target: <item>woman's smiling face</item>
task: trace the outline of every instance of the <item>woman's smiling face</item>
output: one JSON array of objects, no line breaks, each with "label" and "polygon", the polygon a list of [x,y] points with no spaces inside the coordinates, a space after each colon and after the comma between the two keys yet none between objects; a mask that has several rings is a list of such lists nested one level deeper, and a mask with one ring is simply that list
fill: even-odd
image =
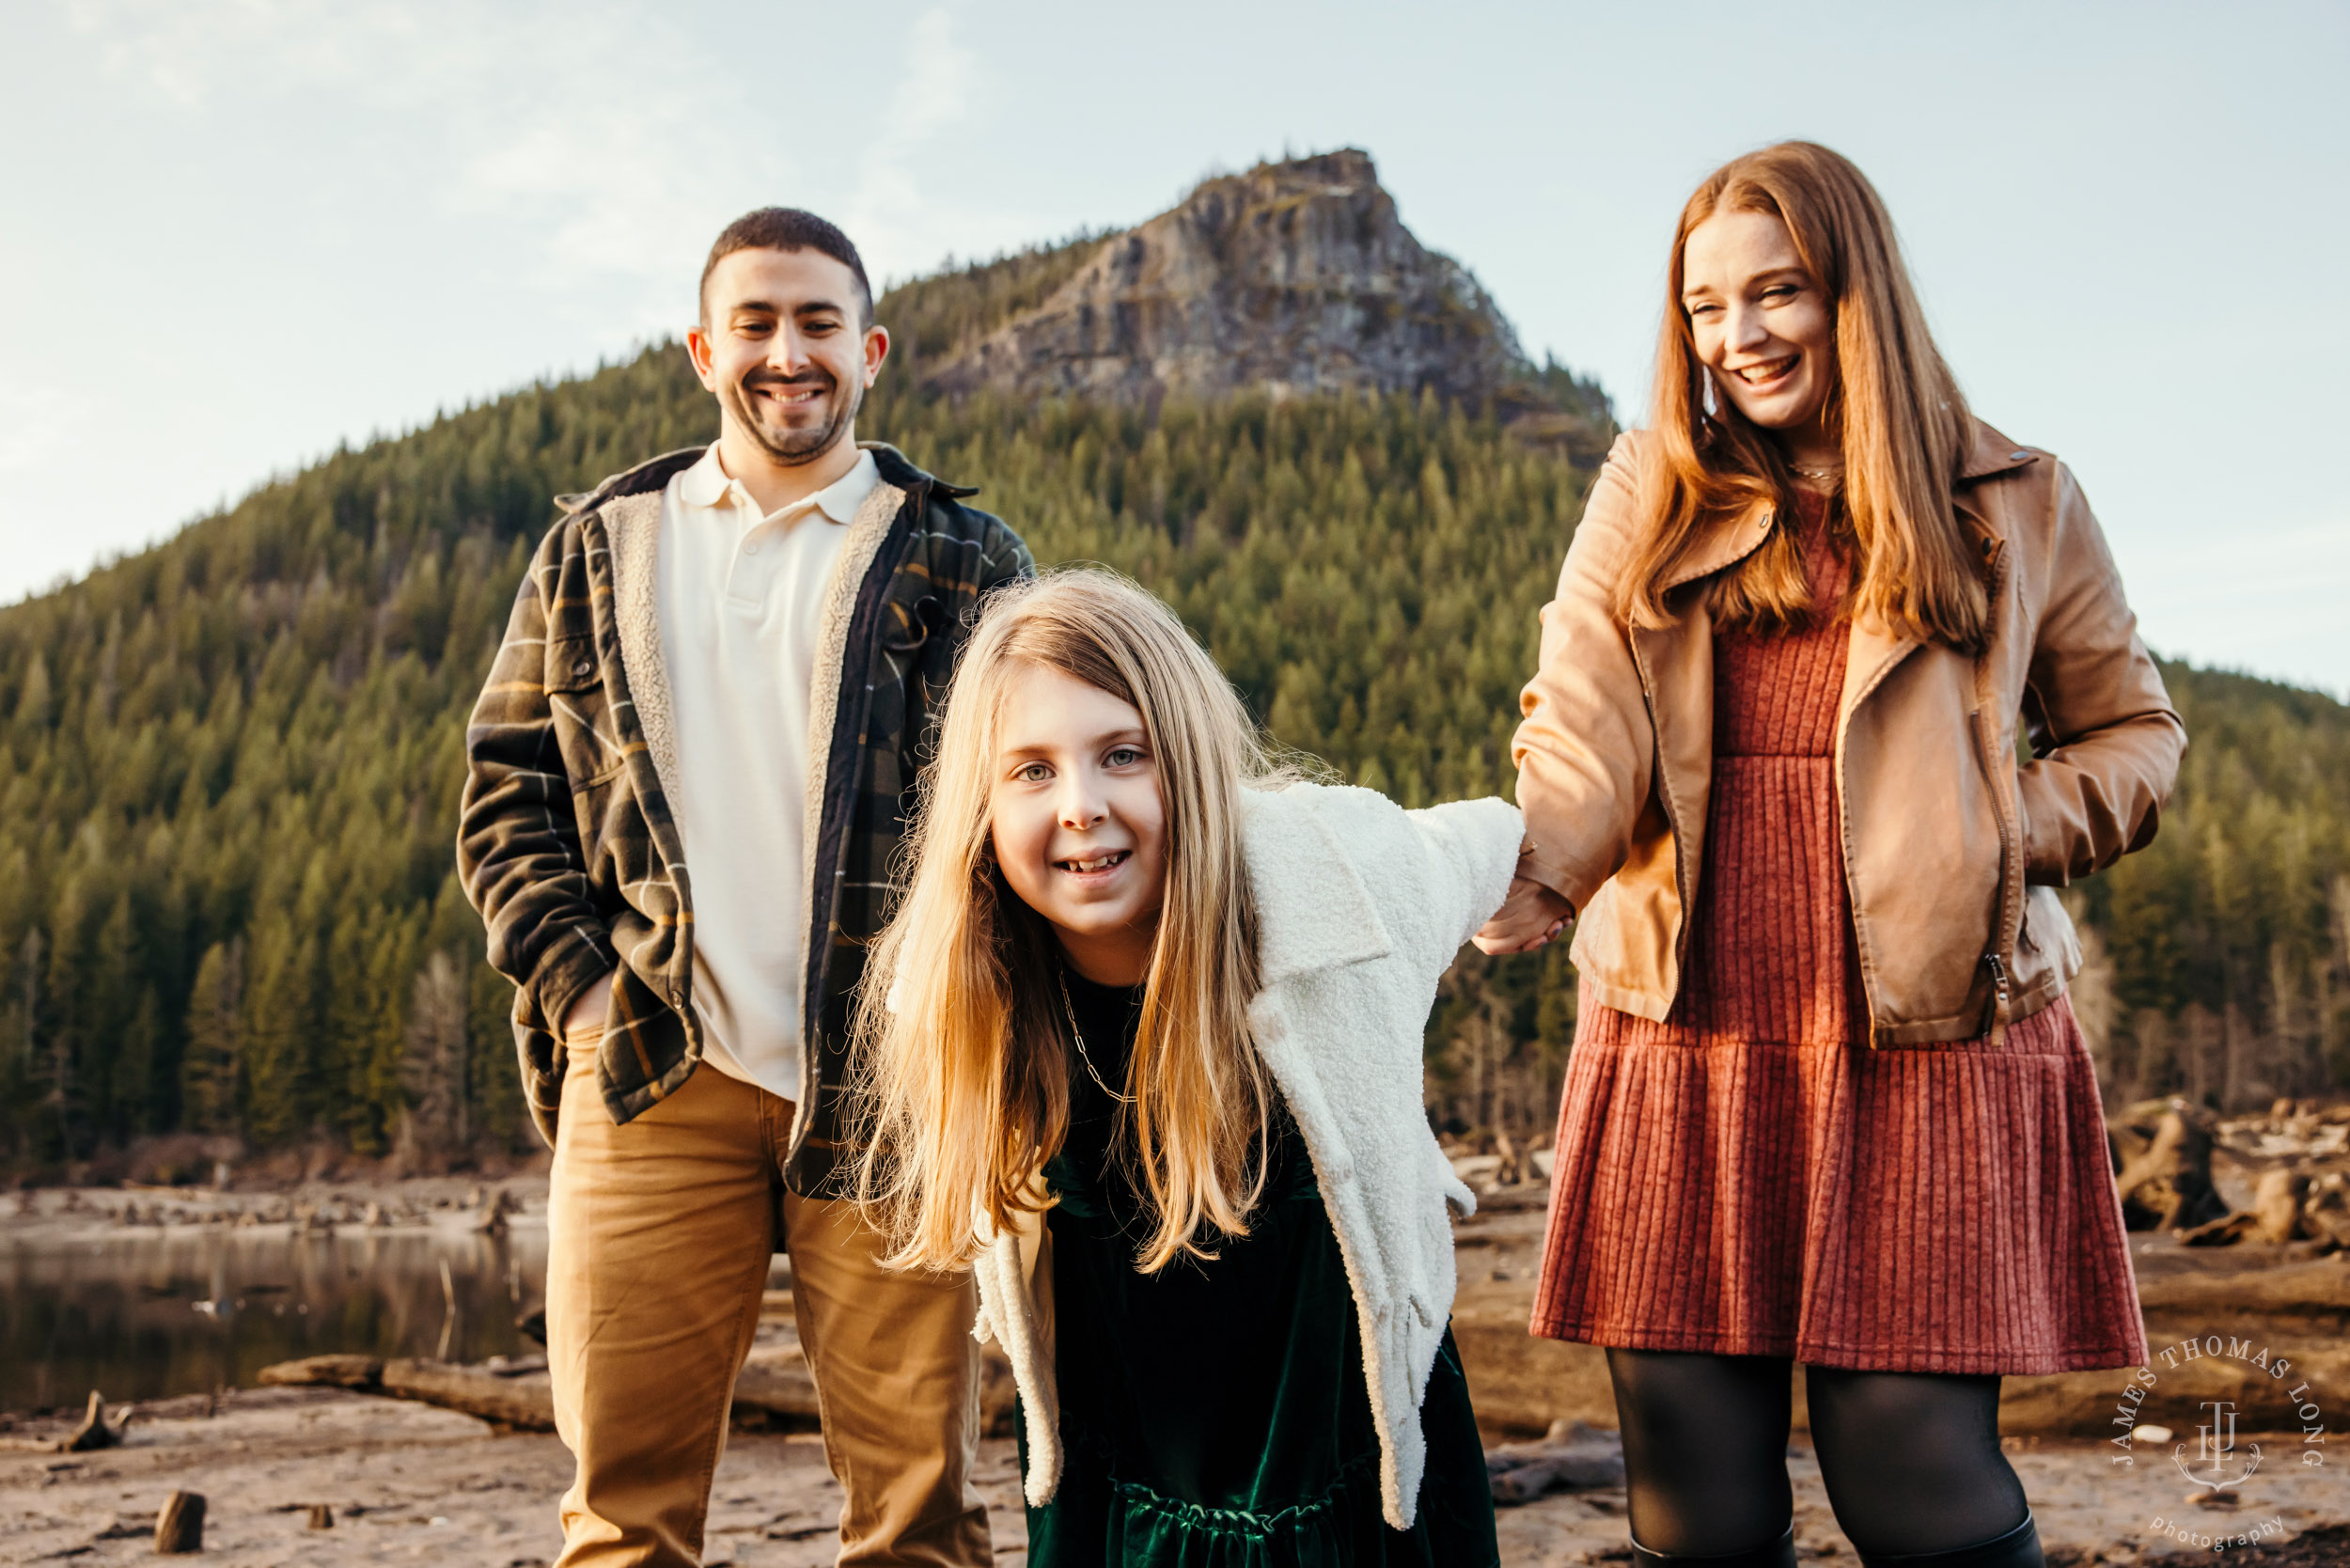
[{"label": "woman's smiling face", "polygon": [[990,834],[997,862],[1012,892],[1052,925],[1073,966],[1085,978],[1105,984],[1136,984],[1147,974],[1162,902],[1166,871],[1166,811],[1154,757],[1140,712],[1120,698],[1055,669],[1030,666],[1014,675],[1003,696],[990,802]]},{"label": "woman's smiling face", "polygon": [[1837,376],[1834,309],[1820,284],[1804,266],[1784,221],[1770,212],[1717,211],[1689,231],[1684,246],[1682,300],[1699,356],[1721,394],[1755,426],[1783,434],[1797,461],[1833,460],[1839,445],[1823,419]]}]

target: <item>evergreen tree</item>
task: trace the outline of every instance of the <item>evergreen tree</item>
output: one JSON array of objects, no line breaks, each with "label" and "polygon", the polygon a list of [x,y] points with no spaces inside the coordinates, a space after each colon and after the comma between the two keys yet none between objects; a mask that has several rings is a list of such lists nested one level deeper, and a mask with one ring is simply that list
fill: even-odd
[{"label": "evergreen tree", "polygon": [[242,1130],[243,1040],[243,940],[240,936],[209,947],[198,964],[188,1005],[180,1090],[182,1124],[190,1130],[210,1134],[236,1134]]}]

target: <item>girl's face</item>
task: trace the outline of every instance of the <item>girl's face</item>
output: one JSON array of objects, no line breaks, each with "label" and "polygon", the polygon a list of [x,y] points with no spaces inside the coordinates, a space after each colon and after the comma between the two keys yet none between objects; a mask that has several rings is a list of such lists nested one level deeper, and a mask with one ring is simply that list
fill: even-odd
[{"label": "girl's face", "polygon": [[1689,232],[1684,243],[1683,298],[1699,358],[1711,372],[1716,386],[1752,424],[1785,434],[1798,461],[1833,457],[1836,445],[1825,429],[1823,416],[1836,376],[1835,313],[1823,290],[1803,266],[1785,223],[1777,214],[1748,211],[1717,211]]},{"label": "girl's face", "polygon": [[1058,671],[1029,665],[1012,675],[1000,717],[990,803],[993,849],[1011,891],[1053,926],[1073,967],[1086,979],[1111,985],[1136,985],[1146,977],[1162,902],[1166,869],[1165,804],[1142,717],[1130,703]]}]

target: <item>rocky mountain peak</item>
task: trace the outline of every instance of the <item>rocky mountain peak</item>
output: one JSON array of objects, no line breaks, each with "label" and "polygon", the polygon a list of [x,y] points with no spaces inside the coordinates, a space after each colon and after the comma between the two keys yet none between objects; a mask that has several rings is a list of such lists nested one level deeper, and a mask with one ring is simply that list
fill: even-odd
[{"label": "rocky mountain peak", "polygon": [[1465,268],[1423,245],[1403,225],[1367,152],[1347,148],[1205,180],[1172,210],[1105,240],[1046,298],[989,327],[922,368],[925,382],[953,393],[987,387],[1020,396],[1081,395],[1153,403],[1168,396],[1209,397],[1252,387],[1286,394],[1353,390],[1416,393],[1425,389],[1463,402],[1486,400],[1529,370],[1512,327]]}]

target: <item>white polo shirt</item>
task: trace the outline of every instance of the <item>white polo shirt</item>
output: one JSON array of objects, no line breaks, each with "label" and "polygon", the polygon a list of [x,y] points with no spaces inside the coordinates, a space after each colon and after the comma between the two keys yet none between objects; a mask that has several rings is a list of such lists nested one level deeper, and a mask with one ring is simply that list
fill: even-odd
[{"label": "white polo shirt", "polygon": [[881,478],[868,451],[846,477],[801,502],[767,516],[724,468],[714,443],[696,464],[672,478],[665,492],[659,551],[660,634],[675,719],[678,792],[672,803],[690,869],[695,946],[692,1001],[703,1029],[709,1064],[789,1100],[799,1094],[803,1038],[795,1007],[805,952],[804,805],[810,772],[807,731],[819,619],[849,523]]}]

